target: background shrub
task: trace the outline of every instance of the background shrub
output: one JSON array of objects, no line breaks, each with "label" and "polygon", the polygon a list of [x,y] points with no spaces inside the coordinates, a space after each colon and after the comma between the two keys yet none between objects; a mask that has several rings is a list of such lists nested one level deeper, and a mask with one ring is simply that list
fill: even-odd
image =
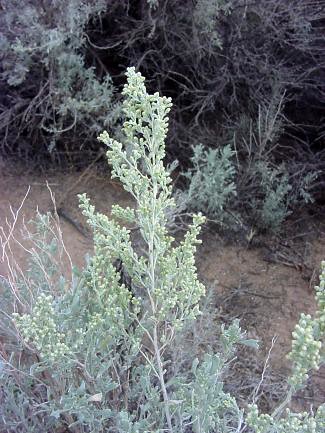
[{"label": "background shrub", "polygon": [[227,219],[227,210],[229,210],[236,194],[235,176],[236,172],[235,166],[232,160],[234,156],[234,152],[229,145],[221,149],[205,149],[199,145],[193,148],[194,155],[191,159],[193,167],[183,175],[190,180],[186,199],[188,207],[197,211],[202,211],[222,224],[225,219],[230,220],[230,215]]},{"label": "background shrub", "polygon": [[184,175],[188,180],[186,193],[184,197],[189,209],[201,211],[219,224],[233,229],[258,230],[274,232],[279,231],[286,217],[291,214],[293,210],[305,203],[313,202],[311,187],[320,173],[303,168],[299,168],[299,164],[279,163],[276,158],[275,150],[280,147],[279,139],[283,125],[281,106],[259,107],[258,121],[254,121],[246,116],[242,117],[236,126],[231,145],[227,145],[222,148],[204,150],[202,146],[194,146],[194,155],[191,159],[192,167]]},{"label": "background shrub", "polygon": [[108,129],[116,124],[119,114],[119,109],[114,98],[114,86],[108,71],[96,71],[95,66],[87,58],[87,42],[85,29],[91,23],[99,27],[101,14],[108,8],[107,2],[102,0],[90,1],[77,0],[59,1],[45,3],[35,0],[31,0],[23,3],[19,1],[6,1],[2,3],[0,56],[2,61],[2,88],[7,94],[2,103],[2,110],[0,126],[3,138],[2,145],[2,152],[18,154],[28,159],[36,159],[40,162],[50,155],[54,161],[63,163],[67,158],[76,162],[82,153],[89,158],[96,148],[92,145],[96,136],[105,124]]}]

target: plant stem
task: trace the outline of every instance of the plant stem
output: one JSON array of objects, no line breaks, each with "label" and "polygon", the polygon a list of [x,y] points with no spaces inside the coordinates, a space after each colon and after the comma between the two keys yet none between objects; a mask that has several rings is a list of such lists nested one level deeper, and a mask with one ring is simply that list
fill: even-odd
[{"label": "plant stem", "polygon": [[158,324],[156,320],[157,309],[153,296],[156,284],[156,278],[155,271],[157,261],[154,237],[155,239],[156,215],[156,203],[158,192],[158,184],[154,181],[153,183],[152,200],[151,204],[152,208],[151,230],[148,247],[149,247],[149,266],[150,288],[148,291],[149,298],[151,303],[152,313],[155,321],[153,329],[153,343],[155,356],[157,364],[157,370],[164,402],[166,419],[169,431],[169,433],[173,433],[173,429],[169,407],[169,399],[164,378],[163,365],[159,346],[158,329]]},{"label": "plant stem", "polygon": [[153,332],[154,332],[153,338],[154,342],[154,348],[158,371],[159,379],[165,405],[165,413],[168,426],[170,433],[173,433],[173,429],[172,425],[170,412],[169,407],[169,399],[165,383],[164,376],[163,368],[159,347],[158,338],[157,325],[155,324]]}]

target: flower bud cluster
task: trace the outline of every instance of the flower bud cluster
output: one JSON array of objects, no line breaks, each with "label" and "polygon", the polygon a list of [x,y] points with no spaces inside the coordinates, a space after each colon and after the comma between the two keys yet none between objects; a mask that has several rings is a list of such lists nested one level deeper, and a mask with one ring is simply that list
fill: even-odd
[{"label": "flower bud cluster", "polygon": [[71,350],[65,342],[65,334],[60,332],[58,324],[56,323],[57,317],[53,305],[53,296],[42,293],[38,298],[31,314],[14,314],[14,318],[21,334],[26,341],[34,345],[40,353],[40,356],[45,360],[52,362],[58,361],[64,356],[71,354]]},{"label": "flower bud cluster", "polygon": [[[322,360],[322,342],[324,338],[325,308],[325,297],[324,293],[325,283],[325,262],[322,262],[322,272],[320,276],[320,282],[319,286],[315,287],[318,309],[315,319],[309,315],[302,314],[299,321],[292,334],[293,339],[292,344],[292,349],[288,356],[293,363],[292,373],[288,380],[293,392],[300,388],[304,383],[308,377],[309,370],[313,368],[318,369]],[[263,414],[259,415],[257,405],[251,405],[246,419],[249,426],[254,429],[254,433],[319,433],[325,431],[325,405],[320,406],[314,418],[306,413],[293,413],[287,408],[286,415],[280,419],[273,418],[272,416]]]},{"label": "flower bud cluster", "polygon": [[[193,224],[179,247],[171,248],[172,237],[168,236],[166,225],[166,209],[175,205],[172,195],[170,173],[165,169],[163,161],[165,154],[165,140],[168,128],[168,116],[171,106],[171,100],[158,94],[149,95],[146,90],[144,79],[140,73],[136,73],[134,68],[129,68],[127,72],[128,80],[122,94],[126,96],[123,107],[127,118],[123,127],[126,140],[125,146],[109,137],[106,131],[98,138],[110,148],[107,153],[108,159],[113,168],[113,176],[118,177],[124,186],[136,199],[137,208],[134,212],[115,207],[113,211],[116,216],[137,222],[144,240],[149,246],[148,256],[154,255],[155,271],[155,282],[151,281],[150,258],[139,268],[133,272],[132,278],[137,279],[137,275],[145,275],[142,283],[155,286],[151,289],[159,319],[171,321],[175,327],[180,328],[185,318],[194,319],[199,313],[198,303],[205,291],[204,286],[197,280],[195,261],[196,244],[200,243],[198,237],[204,218],[200,215],[194,216]],[[140,260],[132,252],[132,247],[128,243],[128,248],[124,248],[124,256],[119,251],[119,256],[127,266],[128,271],[132,274],[132,269],[140,264]],[[117,241],[117,237],[107,236],[101,244],[113,242],[120,251],[123,243]],[[109,227],[107,222],[98,222],[97,226]],[[93,221],[96,217],[93,213],[90,217]],[[112,231],[112,226],[104,232]],[[130,254],[134,258],[128,261]]]},{"label": "flower bud cluster", "polygon": [[308,378],[308,371],[313,368],[318,369],[320,361],[320,357],[321,341],[315,339],[314,331],[315,327],[315,320],[309,315],[302,314],[301,317],[292,334],[293,339],[292,344],[292,349],[288,356],[288,357],[293,363],[293,369],[292,374],[289,379],[289,383],[296,388],[301,386]]},{"label": "flower bud cluster", "polygon": [[112,176],[119,178],[126,190],[131,193],[138,202],[145,203],[142,195],[152,187],[153,182],[157,182],[163,190],[172,182],[162,161],[165,155],[165,140],[168,129],[168,114],[171,107],[171,98],[160,97],[158,93],[151,95],[147,93],[144,83],[144,78],[140,73],[136,73],[134,68],[128,68],[127,75],[128,81],[124,88],[123,93],[126,97],[123,106],[127,119],[122,127],[126,138],[126,150],[122,144],[110,138],[107,132],[102,133],[98,138],[107,145],[109,149],[107,153],[108,161],[112,166]]},{"label": "flower bud cluster", "polygon": [[317,426],[316,432],[325,432],[325,404],[322,404],[318,409],[315,418]]},{"label": "flower bud cluster", "polygon": [[112,206],[111,212],[114,217],[118,218],[127,222],[133,223],[135,220],[135,215],[134,210],[129,207],[122,208],[122,207],[116,204]]},{"label": "flower bud cluster", "polygon": [[309,416],[309,414],[305,412],[297,413],[293,413],[288,409],[286,409],[286,415],[278,421],[267,414],[259,414],[257,406],[254,404],[249,407],[249,411],[246,418],[246,421],[249,427],[253,429],[255,433],[269,433],[273,432],[282,433],[319,433],[323,430],[319,429],[321,421],[320,417],[321,413],[317,413],[316,417]]},{"label": "flower bud cluster", "polygon": [[271,416],[267,414],[259,414],[258,409],[256,404],[254,404],[249,406],[249,410],[246,419],[247,424],[252,428],[253,428],[255,433],[265,433],[269,432],[270,427],[272,424],[273,420]]},{"label": "flower bud cluster", "polygon": [[99,245],[95,249],[95,253],[91,263],[86,281],[86,285],[89,294],[87,327],[88,331],[92,333],[104,328],[111,336],[120,335],[122,326],[126,327],[126,313],[132,302],[132,293],[124,284],[120,284],[120,276],[112,264],[109,255],[105,255],[105,251]]},{"label": "flower bud cluster", "polygon": [[[160,275],[159,285],[155,290],[154,294],[159,308],[159,314],[160,318],[171,317],[176,309],[182,318],[194,319],[199,313],[198,303],[205,292],[205,288],[203,284],[199,282],[196,271],[195,260],[196,244],[200,243],[198,236],[200,232],[200,225],[203,221],[203,217],[199,215],[194,217],[193,222],[180,245],[170,250],[168,254],[164,255],[159,261]],[[181,327],[181,322],[175,317],[172,321],[177,328]]]},{"label": "flower bud cluster", "polygon": [[317,316],[320,331],[324,336],[325,334],[325,261],[323,261],[322,264],[322,271],[320,275],[320,285],[315,287],[316,295],[316,299],[318,307]]},{"label": "flower bud cluster", "polygon": [[318,369],[321,362],[321,354],[325,332],[325,262],[322,262],[322,271],[320,277],[320,285],[315,287],[316,295],[315,295],[318,307],[315,319],[308,315],[302,314],[298,324],[297,324],[293,333],[292,349],[288,356],[293,363],[293,370],[289,382],[294,388],[298,388],[308,379],[308,371],[311,369]]}]

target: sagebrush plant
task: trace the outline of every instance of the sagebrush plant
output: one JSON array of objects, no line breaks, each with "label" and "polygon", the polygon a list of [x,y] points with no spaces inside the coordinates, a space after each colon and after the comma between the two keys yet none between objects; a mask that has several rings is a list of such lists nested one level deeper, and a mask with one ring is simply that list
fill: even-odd
[{"label": "sagebrush plant", "polygon": [[288,432],[307,433],[320,433],[325,431],[325,404],[320,405],[318,409],[313,413],[301,412],[303,413],[293,413],[287,406],[295,392],[304,386],[308,377],[308,373],[313,369],[318,370],[320,366],[325,360],[325,261],[323,261],[319,285],[315,287],[317,307],[317,311],[314,319],[309,315],[301,314],[301,317],[292,334],[292,347],[288,357],[292,363],[292,372],[288,379],[289,389],[286,399],[277,407],[271,415],[267,414],[259,414],[256,403],[251,405],[247,416],[247,423],[257,433],[284,433]]},{"label": "sagebrush plant", "polygon": [[281,136],[288,125],[284,113],[284,94],[280,93],[280,89],[276,89],[272,97],[259,106],[257,119],[253,119],[244,115],[233,129],[233,138],[234,146],[237,152],[236,164],[237,174],[237,195],[239,203],[244,207],[247,215],[245,219],[257,229],[275,232],[280,231],[285,220],[294,210],[303,204],[313,202],[312,187],[318,175],[317,171],[306,169],[305,165],[295,161],[290,162],[286,161],[280,163],[276,155],[281,150]]},{"label": "sagebrush plant", "polygon": [[254,166],[255,174],[250,173],[254,186],[251,199],[249,203],[250,212],[252,216],[252,220],[255,227],[261,230],[275,233],[281,231],[283,224],[288,216],[296,209],[303,204],[313,203],[314,199],[310,191],[311,188],[318,176],[318,172],[302,173],[298,180],[294,173],[290,173],[288,167],[284,164],[277,167],[270,162],[257,162]]},{"label": "sagebrush plant", "polygon": [[[32,265],[25,274],[19,267],[10,267],[10,278],[2,284],[4,292],[13,295],[1,316],[1,332],[5,338],[1,356],[2,396],[4,400],[0,410],[2,428],[7,432],[57,432],[61,427],[75,433],[106,432],[131,433],[160,432],[202,432],[238,433],[251,430],[261,433],[281,432],[296,433],[298,425],[307,417],[311,432],[321,433],[324,425],[324,405],[314,415],[289,414],[285,419],[281,415],[297,385],[297,377],[308,358],[307,369],[317,367],[323,359],[325,269],[317,293],[319,312],[311,324],[317,344],[311,345],[311,333],[294,336],[292,355],[294,366],[288,397],[271,416],[259,414],[254,400],[247,419],[233,396],[224,391],[223,383],[226,367],[234,356],[237,343],[255,345],[251,340],[245,340],[237,320],[227,328],[221,327],[220,352],[191,353],[185,364],[175,365],[173,361],[174,345],[200,314],[200,301],[205,294],[205,286],[198,281],[195,263],[196,245],[200,243],[198,237],[204,218],[198,213],[181,241],[177,241],[167,231],[167,216],[174,204],[170,174],[164,165],[168,115],[171,104],[169,98],[147,94],[142,75],[129,67],[123,93],[125,97],[124,143],[112,140],[106,131],[98,137],[108,146],[107,158],[112,168],[112,176],[117,177],[134,199],[135,206],[131,208],[112,207],[113,220],[97,212],[85,195],[80,196],[81,208],[94,232],[94,253],[83,271],[72,270],[72,279],[62,277],[56,257],[63,254],[62,239],[51,226],[49,216],[37,216],[36,237],[31,248]],[[2,230],[3,257],[9,258],[8,242],[14,231],[9,226],[9,236]],[[300,349],[312,347],[313,354]]]},{"label": "sagebrush plant", "polygon": [[279,230],[285,219],[290,213],[289,206],[295,204],[290,194],[292,187],[289,182],[289,176],[284,167],[275,168],[269,164],[261,162],[255,166],[256,172],[256,177],[260,183],[260,189],[256,195],[252,197],[250,205],[253,210],[257,227],[275,232]]},{"label": "sagebrush plant", "polygon": [[309,191],[310,184],[317,178],[317,173],[310,173],[297,182],[295,189],[290,181],[289,174],[285,166],[275,167],[269,162],[255,161],[252,166],[245,165],[246,171],[242,177],[243,168],[234,157],[235,152],[227,145],[221,149],[205,149],[201,146],[194,146],[194,154],[191,159],[192,167],[183,175],[189,180],[183,198],[187,207],[193,211],[199,211],[220,225],[237,230],[241,228],[250,226],[257,230],[261,230],[269,232],[276,232],[280,231],[285,220],[301,202],[307,203],[314,201]]},{"label": "sagebrush plant", "polygon": [[191,158],[192,166],[184,175],[189,181],[186,193],[186,202],[190,209],[197,211],[201,211],[221,224],[230,219],[230,215],[226,213],[230,204],[236,195],[236,185],[235,181],[236,169],[233,160],[235,152],[228,145],[221,149],[206,149],[201,145],[193,147],[193,157]]},{"label": "sagebrush plant", "polygon": [[[114,87],[110,75],[105,71],[100,75],[92,65],[87,64],[87,41],[86,26],[93,22],[99,22],[102,13],[106,11],[108,4],[102,0],[73,0],[44,3],[37,0],[29,0],[22,3],[18,1],[4,1],[2,5],[0,57],[2,61],[1,80],[6,84],[6,93],[16,102],[4,110],[0,125],[4,140],[2,147],[3,151],[13,152],[15,148],[21,148],[21,152],[31,156],[31,151],[40,154],[49,153],[57,156],[57,143],[63,140],[70,141],[67,153],[82,149],[85,144],[90,144],[103,127],[109,128],[117,122],[119,114],[118,106],[114,98]],[[24,103],[17,101],[17,92],[23,97]],[[21,139],[28,136],[28,143]],[[78,146],[75,142],[77,136]]]},{"label": "sagebrush plant", "polygon": [[274,157],[275,150],[280,146],[279,141],[284,125],[282,111],[283,99],[281,95],[277,95],[269,103],[259,107],[258,117],[255,121],[243,115],[237,125],[230,125],[227,140],[233,142],[217,149],[205,148],[201,145],[194,146],[191,161],[192,167],[184,175],[188,180],[185,197],[189,209],[201,212],[220,224],[234,229],[251,227],[255,231],[279,232],[285,220],[292,212],[296,208],[302,204],[313,202],[311,191],[319,173],[298,166],[294,164],[279,164]]},{"label": "sagebrush plant", "polygon": [[210,44],[214,48],[222,48],[222,39],[219,34],[218,28],[219,22],[218,18],[222,14],[226,15],[230,13],[233,6],[233,2],[225,0],[198,0],[196,3],[193,15],[194,19],[194,26],[197,30],[198,34],[196,35],[199,40],[203,40],[206,45],[205,50]]},{"label": "sagebrush plant", "polygon": [[[52,270],[39,261],[41,272],[34,273],[35,282],[23,281],[21,290],[26,293],[27,299],[19,298],[15,305],[12,326],[17,328],[25,351],[33,361],[31,381],[41,380],[40,390],[43,401],[39,407],[48,423],[56,421],[69,426],[70,431],[157,431],[177,431],[193,423],[193,431],[210,430],[217,424],[223,424],[223,431],[231,431],[235,415],[240,425],[243,413],[223,390],[220,376],[224,365],[233,352],[232,346],[243,339],[238,322],[225,331],[225,349],[223,354],[206,356],[203,361],[196,361],[194,353],[188,362],[193,363],[192,371],[182,370],[174,377],[175,366],[170,362],[174,338],[200,314],[199,303],[205,292],[204,286],[198,281],[194,259],[200,226],[205,219],[200,215],[193,216],[193,222],[183,240],[179,244],[168,234],[166,215],[174,205],[170,175],[163,165],[167,127],[167,116],[171,103],[168,98],[147,94],[142,76],[133,69],[128,69],[128,82],[123,91],[126,98],[124,109],[128,120],[124,123],[125,145],[111,139],[106,132],[99,137],[109,148],[107,154],[113,176],[118,178],[135,200],[136,207],[123,209],[116,205],[112,210],[115,220],[96,212],[85,195],[80,196],[82,210],[94,232],[95,253],[79,276],[75,275],[71,285],[62,278],[56,281],[46,273]],[[210,391],[209,399],[212,406],[208,417],[202,417],[201,410],[207,400],[204,385],[208,379],[216,384]],[[141,238],[138,251],[133,246],[130,230],[119,224],[123,219],[137,228]],[[24,431],[24,425],[15,420],[11,424],[8,407],[4,421],[13,429]],[[125,284],[115,262],[120,261],[129,283]],[[25,369],[30,367],[20,365],[18,375],[28,374]],[[45,229],[47,217],[40,217],[39,224]],[[192,386],[197,389],[194,401],[192,397]],[[54,250],[56,241],[48,239]]]}]

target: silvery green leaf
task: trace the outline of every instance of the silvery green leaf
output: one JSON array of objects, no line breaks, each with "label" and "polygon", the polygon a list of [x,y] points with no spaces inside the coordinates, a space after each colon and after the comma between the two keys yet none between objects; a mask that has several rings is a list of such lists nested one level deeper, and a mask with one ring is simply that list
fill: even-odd
[{"label": "silvery green leaf", "polygon": [[259,349],[259,341],[255,339],[246,339],[242,340],[238,343],[255,349]]}]

